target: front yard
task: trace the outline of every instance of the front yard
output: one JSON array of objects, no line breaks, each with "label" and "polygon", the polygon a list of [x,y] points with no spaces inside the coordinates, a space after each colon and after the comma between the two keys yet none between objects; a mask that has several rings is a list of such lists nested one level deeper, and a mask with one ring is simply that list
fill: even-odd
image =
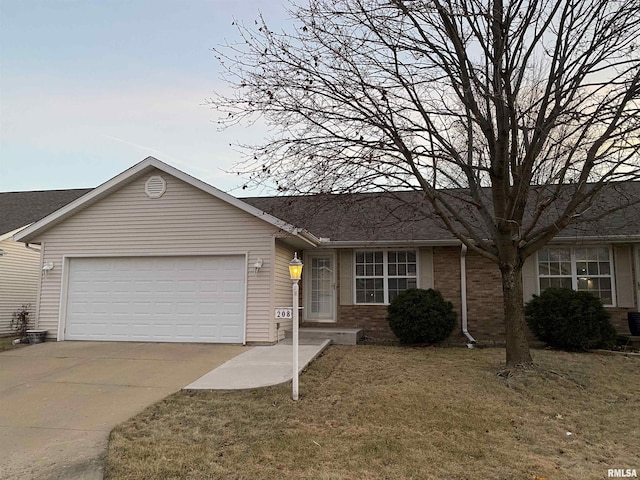
[{"label": "front yard", "polygon": [[532,353],[540,368],[506,379],[495,375],[505,353],[502,349],[411,348],[364,346],[351,347],[333,346],[302,375],[300,381],[301,400],[295,403],[290,400],[290,385],[247,391],[225,392],[178,392],[112,431],[106,462],[106,479],[378,479],[592,479],[607,478],[608,468],[640,469],[637,438],[640,431],[640,359],[538,350]]}]

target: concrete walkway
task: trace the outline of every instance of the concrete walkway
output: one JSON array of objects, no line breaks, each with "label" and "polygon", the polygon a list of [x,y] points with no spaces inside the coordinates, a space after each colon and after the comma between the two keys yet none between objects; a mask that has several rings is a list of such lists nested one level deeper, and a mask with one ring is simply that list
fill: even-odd
[{"label": "concrete walkway", "polygon": [[[292,347],[291,340],[285,340],[274,346],[262,346],[256,347],[233,358],[188,385],[183,389],[200,389],[227,390],[256,388],[280,384],[292,380]],[[306,366],[324,351],[332,342],[328,339],[310,341],[299,345],[299,371],[302,372]]]}]

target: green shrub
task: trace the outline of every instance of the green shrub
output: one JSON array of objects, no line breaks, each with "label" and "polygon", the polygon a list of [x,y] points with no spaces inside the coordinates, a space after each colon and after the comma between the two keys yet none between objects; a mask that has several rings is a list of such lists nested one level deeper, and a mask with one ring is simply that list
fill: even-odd
[{"label": "green shrub", "polygon": [[604,308],[600,299],[589,293],[576,291],[570,289],[548,288],[540,296],[536,296],[525,306],[525,313],[528,326],[537,338],[554,347],[569,350],[580,350],[594,348],[607,348],[612,346],[616,339],[616,332],[610,321],[610,315]]},{"label": "green shrub", "polygon": [[456,313],[453,309],[452,303],[444,300],[440,292],[432,289],[427,290],[421,289],[410,289],[401,293],[389,304],[387,320],[392,331],[398,338],[402,344],[427,343],[431,344],[441,342],[450,336],[456,325]]}]

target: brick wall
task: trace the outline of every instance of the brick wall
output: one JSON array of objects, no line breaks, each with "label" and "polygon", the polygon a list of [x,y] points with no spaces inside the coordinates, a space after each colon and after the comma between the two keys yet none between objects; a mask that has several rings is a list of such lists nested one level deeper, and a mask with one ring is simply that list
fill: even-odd
[{"label": "brick wall", "polygon": [[468,330],[478,341],[487,342],[504,342],[504,322],[502,284],[500,272],[495,263],[473,252],[468,252],[466,258],[467,282],[467,296]]},{"label": "brick wall", "polygon": [[[503,299],[500,273],[496,265],[476,253],[468,252],[466,258],[468,331],[480,344],[504,344],[504,330]],[[440,291],[445,299],[452,302],[458,317],[458,324],[448,343],[453,344],[460,344],[468,341],[461,331],[460,247],[433,247],[434,288]],[[338,321],[334,324],[304,322],[305,326],[357,328],[363,328],[367,337],[384,339],[395,338],[386,321],[387,307],[383,305],[340,305],[339,292],[340,275],[338,270],[337,279],[337,307]],[[609,308],[612,322],[619,333],[628,333],[627,314],[633,308]],[[531,333],[528,338],[533,345],[539,343]]]},{"label": "brick wall", "polygon": [[634,308],[607,308],[607,310],[611,315],[611,322],[616,329],[619,334],[630,334],[630,329],[629,331],[627,312],[634,312],[637,310]]},{"label": "brick wall", "polygon": [[[479,343],[488,344],[499,344],[504,342],[503,305],[503,300],[500,273],[494,263],[473,252],[467,252],[466,259],[467,309],[468,331]],[[434,247],[433,253],[434,271],[434,288],[440,291],[446,300],[452,302],[458,315],[458,325],[450,339],[450,343],[465,343],[469,341],[462,333],[461,302],[461,292],[460,247]]]}]

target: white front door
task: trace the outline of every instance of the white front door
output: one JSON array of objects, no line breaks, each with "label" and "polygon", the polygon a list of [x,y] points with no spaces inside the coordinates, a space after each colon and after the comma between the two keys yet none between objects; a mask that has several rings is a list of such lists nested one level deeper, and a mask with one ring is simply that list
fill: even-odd
[{"label": "white front door", "polygon": [[306,296],[305,309],[305,319],[309,321],[328,322],[335,322],[336,318],[335,311],[336,307],[335,303],[336,280],[335,255],[333,252],[323,253],[314,253],[307,254],[305,264],[308,273],[304,283]]}]

